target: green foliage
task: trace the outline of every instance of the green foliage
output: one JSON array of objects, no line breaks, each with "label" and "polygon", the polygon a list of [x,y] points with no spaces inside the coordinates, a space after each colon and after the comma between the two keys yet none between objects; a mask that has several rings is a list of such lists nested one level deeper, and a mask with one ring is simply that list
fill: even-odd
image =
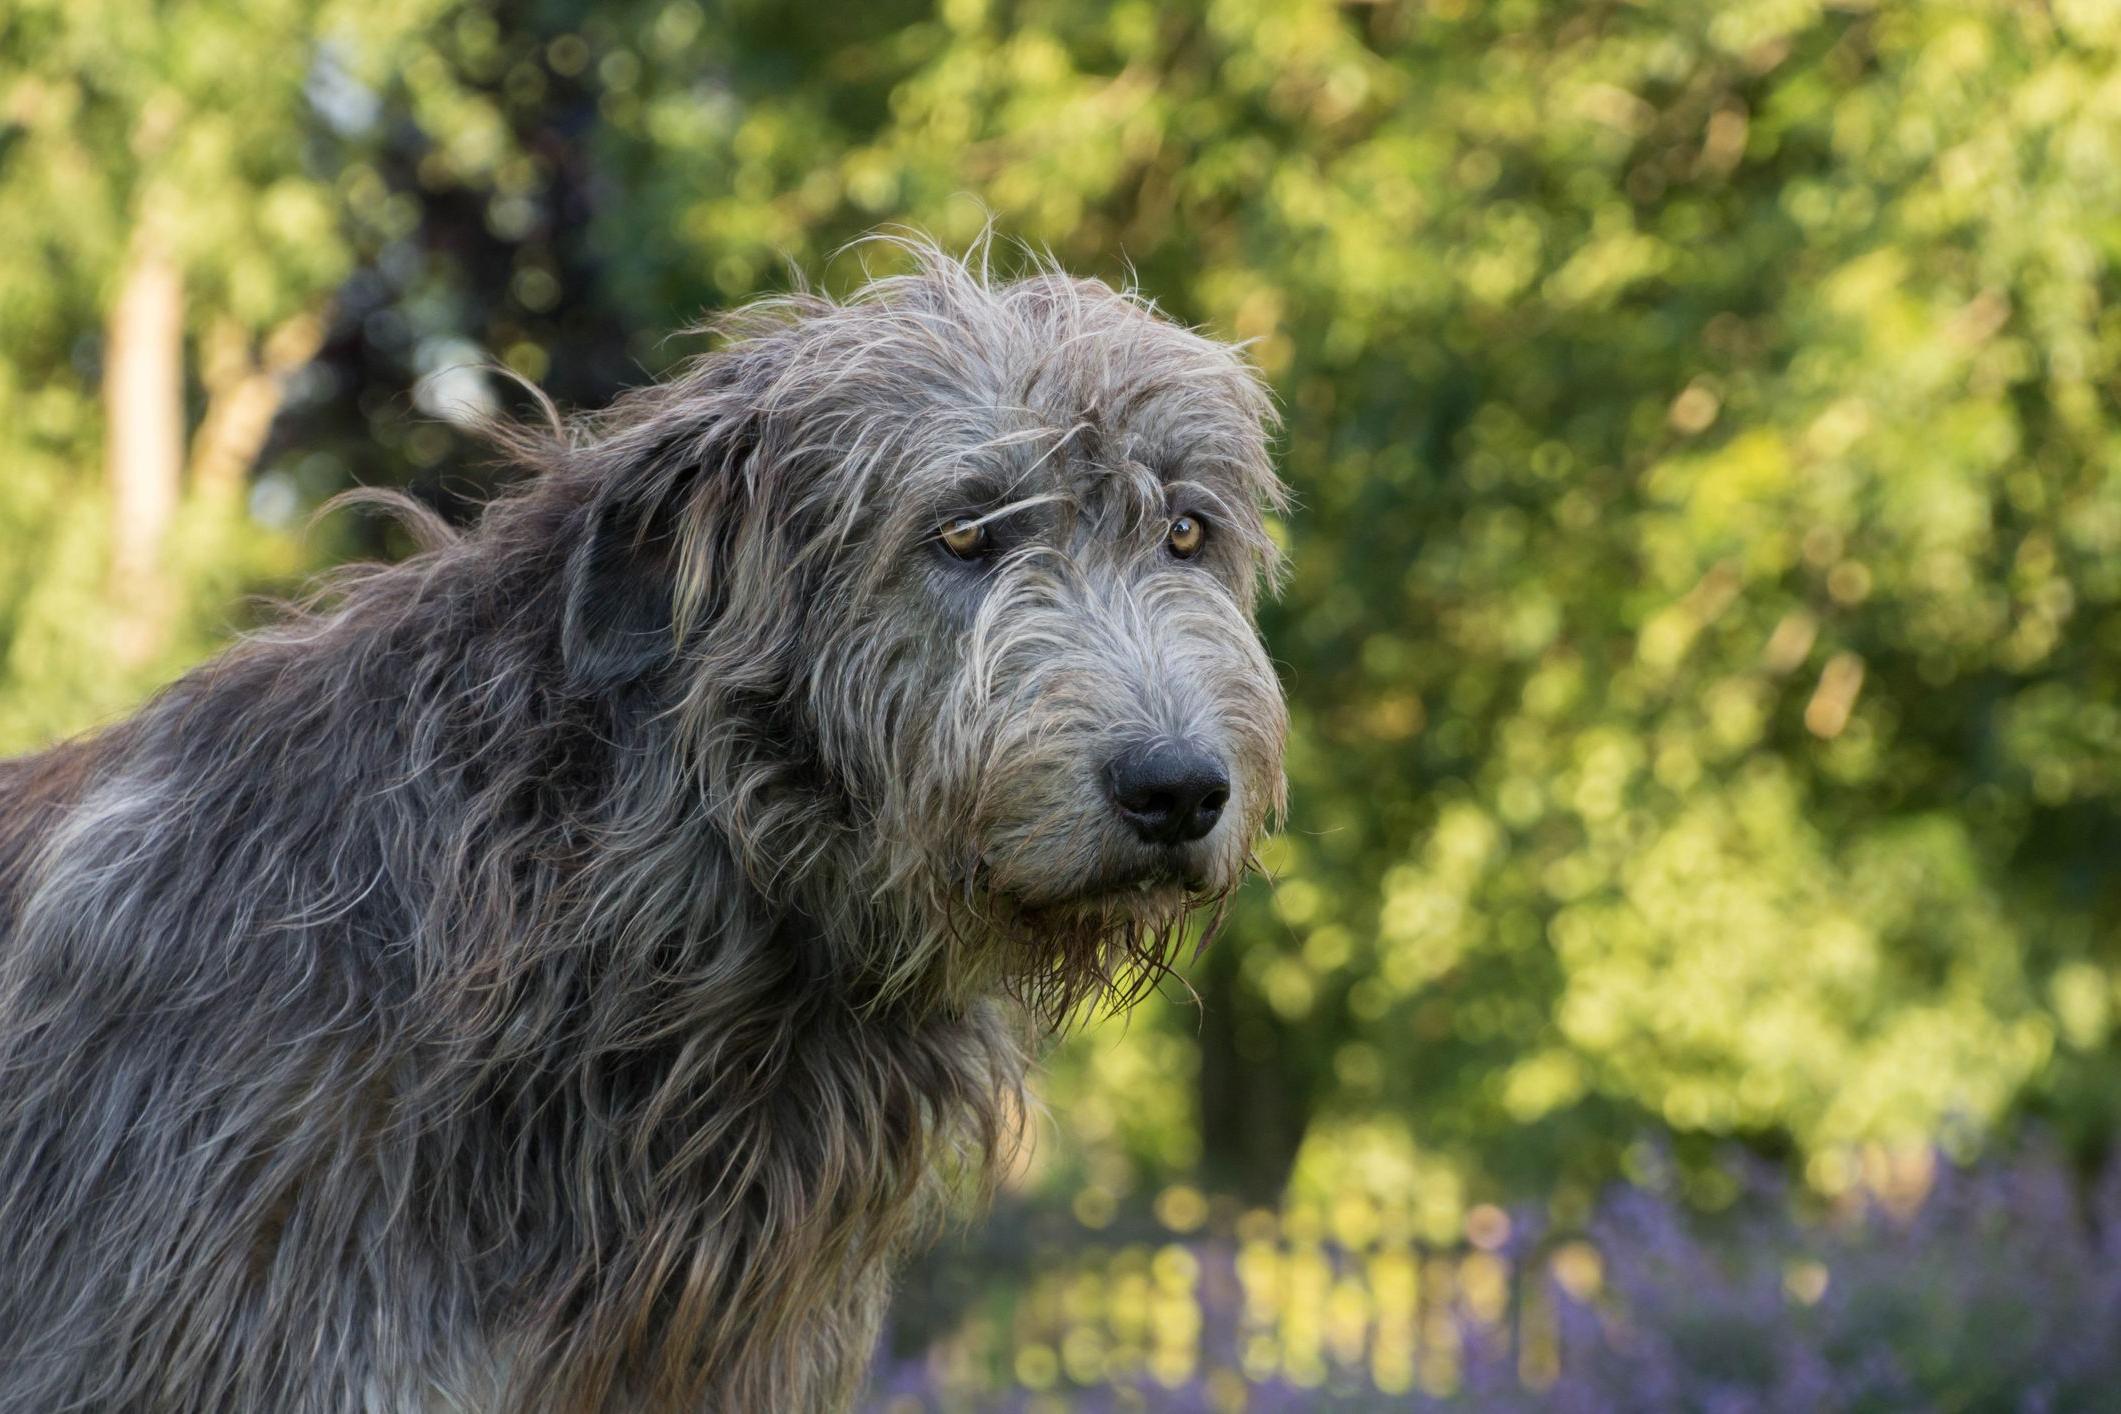
[{"label": "green foliage", "polygon": [[[23,750],[121,711],[148,688],[208,650],[243,588],[294,571],[293,549],[206,507],[189,507],[168,538],[178,604],[167,640],[146,660],[119,665],[102,628],[115,612],[108,596],[104,508],[95,471],[104,441],[99,393],[102,327],[129,245],[150,228],[183,271],[190,336],[219,332],[244,344],[326,301],[354,266],[337,171],[319,162],[331,130],[313,116],[311,97],[320,72],[349,85],[383,80],[395,45],[444,0],[392,0],[386,4],[269,0],[174,6],[139,0],[21,0],[0,13],[0,250],[0,458],[8,479],[0,507],[0,750]],[[196,380],[187,391],[195,406],[206,399]]]},{"label": "green foliage", "polygon": [[[201,34],[165,54],[123,6],[29,7],[7,22],[6,52],[38,59],[9,89],[0,202],[38,218],[0,233],[0,421],[12,471],[0,536],[51,563],[90,555],[69,491],[94,457],[93,373],[72,368],[139,181],[127,134],[154,83],[188,95],[179,179],[204,301],[262,330],[357,267],[412,336],[336,356],[342,394],[298,410],[268,471],[312,498],[344,471],[301,469],[329,434],[366,477],[425,478],[451,444],[401,403],[425,347],[459,337],[588,398],[686,351],[661,334],[804,267],[842,285],[860,274],[841,242],[891,220],[967,241],[987,218],[1086,271],[1136,279],[1172,311],[1251,345],[1285,401],[1295,583],[1267,624],[1295,706],[1292,829],[1269,854],[1279,886],[1254,893],[1198,975],[1218,1026],[1178,996],[1058,1059],[1046,1178],[1110,1196],[1181,1171],[1433,1191],[1440,1228],[1482,1192],[1577,1190],[1623,1167],[1642,1133],[1744,1137],[1839,1187],[1863,1144],[1969,1143],[2016,1114],[2041,1113],[2086,1143],[2111,1130],[2121,842],[2121,318],[2121,26],[2103,4],[1536,3],[889,3],[852,9],[682,1],[494,8],[437,1],[321,17],[294,5],[152,13]],[[1,723],[60,678],[23,653],[31,561],[0,552]],[[298,112],[321,34],[348,82],[372,85],[384,116],[357,135]],[[1226,1097],[1278,1097],[1290,1138],[1246,1145],[1265,1112]],[[369,390],[357,428],[329,420]]]}]

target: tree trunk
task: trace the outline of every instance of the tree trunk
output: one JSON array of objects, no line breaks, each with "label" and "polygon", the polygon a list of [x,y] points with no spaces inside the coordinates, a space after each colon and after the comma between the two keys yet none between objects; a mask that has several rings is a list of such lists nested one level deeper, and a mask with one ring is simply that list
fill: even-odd
[{"label": "tree trunk", "polygon": [[1201,1059],[1199,1098],[1204,1174],[1210,1186],[1256,1204],[1271,1205],[1282,1199],[1309,1121],[1312,1092],[1310,1061],[1300,1038],[1241,978],[1236,950],[1226,945],[1210,949],[1197,982],[1203,1010],[1199,1036]]},{"label": "tree trunk", "polygon": [[111,515],[112,583],[116,606],[116,649],[123,660],[136,663],[151,657],[159,647],[167,617],[167,587],[163,570],[163,550],[179,501],[184,451],[183,319],[184,295],[181,269],[145,221],[135,232],[107,326],[105,353],[106,468]]}]

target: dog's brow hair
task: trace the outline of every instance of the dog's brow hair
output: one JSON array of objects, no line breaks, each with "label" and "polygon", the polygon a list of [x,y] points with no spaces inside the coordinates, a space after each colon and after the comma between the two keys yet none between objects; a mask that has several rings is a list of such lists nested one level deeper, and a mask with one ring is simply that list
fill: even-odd
[{"label": "dog's brow hair", "polygon": [[1070,499],[1060,492],[1046,492],[1037,495],[1022,497],[990,508],[977,515],[966,517],[977,525],[985,525],[1017,515],[1040,506],[1065,503]]}]

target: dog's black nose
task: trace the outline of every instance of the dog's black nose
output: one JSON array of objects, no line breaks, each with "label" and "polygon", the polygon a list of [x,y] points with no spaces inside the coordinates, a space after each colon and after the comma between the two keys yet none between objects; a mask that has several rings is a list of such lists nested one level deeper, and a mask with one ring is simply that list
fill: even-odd
[{"label": "dog's black nose", "polygon": [[1115,758],[1108,770],[1107,784],[1115,807],[1143,840],[1153,843],[1172,845],[1198,840],[1213,830],[1229,797],[1229,781],[1225,766],[1214,756],[1194,746],[1165,742],[1137,748]]}]

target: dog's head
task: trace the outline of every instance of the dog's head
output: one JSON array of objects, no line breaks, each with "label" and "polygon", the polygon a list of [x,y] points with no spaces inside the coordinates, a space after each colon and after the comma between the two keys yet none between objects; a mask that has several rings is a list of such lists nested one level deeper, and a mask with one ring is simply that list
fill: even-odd
[{"label": "dog's head", "polygon": [[763,876],[784,880],[815,868],[925,924],[933,942],[877,964],[910,977],[939,949],[984,951],[1015,982],[1059,1008],[1091,989],[1154,972],[1187,912],[1224,896],[1244,875],[1253,842],[1282,802],[1285,706],[1252,616],[1278,561],[1264,518],[1283,498],[1268,457],[1269,398],[1235,350],[1171,323],[1137,297],[1047,271],[1008,284],[920,247],[917,273],[874,283],[846,304],[799,296],[738,315],[731,343],[615,421],[571,571],[564,640],[571,673],[594,689],[657,680],[691,727],[706,783]]}]

